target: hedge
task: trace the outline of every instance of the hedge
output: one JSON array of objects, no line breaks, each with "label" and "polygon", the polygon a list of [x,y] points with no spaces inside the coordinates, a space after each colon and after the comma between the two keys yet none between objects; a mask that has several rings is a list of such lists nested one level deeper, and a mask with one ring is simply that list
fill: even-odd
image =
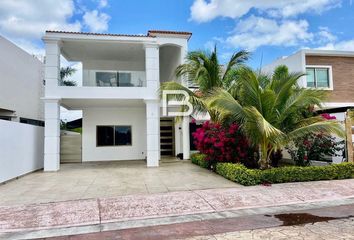
[{"label": "hedge", "polygon": [[[225,163],[218,163],[216,167],[216,173],[230,180],[246,186],[256,185],[263,183],[275,183],[298,182],[340,179],[354,178],[354,163],[345,163],[322,166],[306,166],[308,167],[290,166],[267,169],[268,170],[250,169],[241,164]],[[192,162],[203,167],[207,166],[205,156],[200,154],[194,154],[192,158]]]},{"label": "hedge", "polygon": [[191,162],[204,168],[208,168],[208,162],[204,159],[206,159],[206,155],[204,154],[199,153],[195,153],[190,156],[191,160]]}]

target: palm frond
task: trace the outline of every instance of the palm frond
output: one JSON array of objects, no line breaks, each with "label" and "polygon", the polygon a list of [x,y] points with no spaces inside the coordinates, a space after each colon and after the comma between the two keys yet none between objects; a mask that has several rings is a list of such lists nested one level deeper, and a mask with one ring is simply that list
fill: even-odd
[{"label": "palm frond", "polygon": [[345,136],[344,130],[342,125],[339,121],[333,120],[323,120],[325,121],[321,121],[317,122],[297,128],[286,135],[286,141],[289,142],[289,141],[303,137],[309,134],[320,133],[325,133],[337,135],[339,137],[344,138]]}]

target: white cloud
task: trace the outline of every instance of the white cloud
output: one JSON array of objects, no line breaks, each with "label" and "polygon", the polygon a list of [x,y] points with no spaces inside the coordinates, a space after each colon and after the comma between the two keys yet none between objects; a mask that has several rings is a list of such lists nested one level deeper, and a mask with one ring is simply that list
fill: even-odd
[{"label": "white cloud", "polygon": [[323,46],[317,48],[317,49],[326,50],[333,50],[350,51],[354,51],[354,39],[350,40],[348,40],[336,42],[329,43]]},{"label": "white cloud", "polygon": [[107,0],[99,0],[98,8],[99,7],[100,8],[104,8],[108,6],[108,4]]},{"label": "white cloud", "polygon": [[308,29],[309,25],[306,20],[292,21],[294,20],[286,20],[278,21],[271,19],[261,17],[257,17],[252,15],[248,18],[239,21],[232,36],[228,37],[226,41],[230,44],[235,47],[245,48],[249,50],[253,50],[259,47],[264,45],[277,46],[293,46],[298,44],[302,42],[306,42],[312,40],[314,36]]},{"label": "white cloud", "polygon": [[78,31],[81,29],[81,25],[79,21],[71,22],[69,20],[74,13],[75,8],[74,5],[73,0],[63,0],[59,1],[55,0],[39,1],[35,1],[19,0],[15,1],[11,0],[2,0],[0,6],[0,33],[8,37],[34,39],[38,39],[41,37],[45,30],[57,30]]},{"label": "white cloud", "polygon": [[110,19],[110,16],[105,13],[101,13],[96,10],[92,10],[94,11],[88,11],[84,14],[83,18],[85,26],[87,26],[91,32],[102,32],[107,30],[108,28],[108,23]]},{"label": "white cloud", "polygon": [[317,32],[318,43],[322,44],[325,43],[329,42],[333,42],[337,40],[337,37],[331,33],[331,32],[328,27],[320,27],[319,30],[318,34]]},{"label": "white cloud", "polygon": [[280,0],[282,1],[274,0],[209,0],[211,1],[203,0],[195,0],[191,8],[191,19],[198,22],[207,22],[219,17],[239,18],[247,14],[253,9],[273,17],[284,17],[284,18],[296,16],[296,15],[308,12],[315,13],[319,13],[332,8],[340,6],[342,0]]}]

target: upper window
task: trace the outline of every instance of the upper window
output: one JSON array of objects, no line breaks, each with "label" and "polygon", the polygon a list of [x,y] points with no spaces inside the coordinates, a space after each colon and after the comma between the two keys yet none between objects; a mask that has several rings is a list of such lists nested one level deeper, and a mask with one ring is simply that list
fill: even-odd
[{"label": "upper window", "polygon": [[132,134],[131,130],[131,126],[97,126],[97,132],[96,130],[97,140],[97,146],[123,146],[132,145],[132,139],[131,134]]},{"label": "upper window", "polygon": [[331,80],[331,68],[329,67],[323,67],[321,66],[317,67],[312,67],[312,66],[306,68],[307,78],[307,87],[316,88],[327,88],[327,89],[332,87]]}]

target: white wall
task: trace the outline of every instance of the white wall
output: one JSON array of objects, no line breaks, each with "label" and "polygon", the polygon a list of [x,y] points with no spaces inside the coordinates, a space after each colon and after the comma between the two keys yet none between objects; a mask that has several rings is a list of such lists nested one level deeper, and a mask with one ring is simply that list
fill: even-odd
[{"label": "white wall", "polygon": [[27,124],[24,124],[15,122],[0,120],[0,183],[22,175],[39,169],[43,168],[44,142],[44,128]]},{"label": "white wall", "polygon": [[[83,161],[98,161],[121,160],[130,160],[145,159],[146,155],[146,112],[145,107],[133,107],[131,108],[93,108],[83,109],[83,120],[82,147]],[[128,125],[132,126],[132,146],[119,146],[97,147],[96,144],[96,125]]]},{"label": "white wall", "polygon": [[160,48],[159,54],[160,66],[160,81],[162,82],[173,81],[177,81],[175,73],[176,68],[181,64],[181,49],[180,47],[172,46],[163,46],[161,47]]},{"label": "white wall", "polygon": [[[298,51],[298,52],[292,55],[285,57],[284,57],[277,59],[271,63],[262,67],[262,72],[266,73],[267,74],[272,74],[275,68],[280,65],[285,65],[289,68],[289,72],[296,72],[305,73],[306,68],[305,63],[305,55],[303,51]],[[299,85],[303,87],[306,87],[306,77],[304,76],[305,77],[301,77],[299,81]]]},{"label": "white wall", "polygon": [[43,104],[40,99],[43,95],[43,64],[37,59],[21,49],[0,35],[0,108],[2,108],[16,111],[16,116],[39,120],[43,120]]}]

